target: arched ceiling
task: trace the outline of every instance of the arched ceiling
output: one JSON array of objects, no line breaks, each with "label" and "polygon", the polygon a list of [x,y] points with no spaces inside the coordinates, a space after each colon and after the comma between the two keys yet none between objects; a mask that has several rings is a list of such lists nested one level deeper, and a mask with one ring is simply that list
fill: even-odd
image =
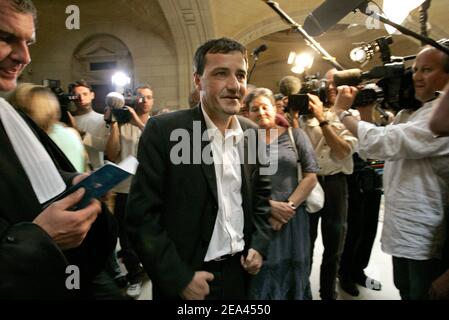
[{"label": "arched ceiling", "polygon": [[160,35],[167,40],[171,39],[171,35],[166,18],[159,5],[158,1],[154,0],[76,0],[72,1],[64,0],[53,1],[45,0],[33,0],[38,10],[39,29],[45,29],[41,31],[50,32],[65,25],[65,21],[68,16],[65,12],[67,5],[76,5],[80,8],[81,28],[89,28],[89,26],[100,21],[113,22],[117,24],[131,24],[140,30],[147,31]]},{"label": "arched ceiling", "polygon": [[[277,64],[287,60],[289,51],[304,51],[308,48],[301,36],[291,31],[289,26],[262,0],[72,0],[60,0],[56,1],[42,0],[34,0],[39,12],[38,45],[44,47],[57,29],[64,26],[66,17],[65,11],[66,5],[73,4],[80,6],[81,16],[81,28],[89,28],[99,21],[105,21],[119,28],[123,24],[135,30],[157,34],[177,53],[180,100],[186,99],[191,84],[191,63],[194,52],[198,45],[207,39],[225,36],[236,39],[246,45],[249,52],[264,42],[269,49],[260,56],[259,67]],[[379,29],[367,30],[366,25],[367,17],[360,13],[350,13],[322,37],[315,38],[321,45],[345,67],[358,67],[348,59],[349,52],[358,42],[368,42],[387,34],[381,24]],[[448,0],[432,0],[429,14],[430,36],[435,39],[449,37]],[[307,15],[321,4],[324,0],[277,0],[280,7],[298,23],[302,24]],[[394,43],[391,47],[392,54],[398,56],[414,54],[418,50],[420,43],[413,39],[402,35],[394,35]],[[419,15],[415,9],[404,24],[419,33]],[[380,58],[376,57],[365,68],[380,63]],[[317,57],[315,68],[324,68],[324,64],[319,62]],[[375,1],[382,5],[382,0]],[[151,59],[150,55],[144,59]]]}]

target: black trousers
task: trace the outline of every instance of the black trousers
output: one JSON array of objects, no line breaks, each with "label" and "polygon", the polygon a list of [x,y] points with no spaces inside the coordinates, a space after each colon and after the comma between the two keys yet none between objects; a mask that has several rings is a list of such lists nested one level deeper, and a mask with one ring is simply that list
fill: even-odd
[{"label": "black trousers", "polygon": [[325,194],[325,201],[323,209],[316,213],[312,213],[310,216],[311,257],[312,264],[314,244],[317,237],[318,225],[319,220],[321,217],[321,231],[324,249],[320,271],[320,295],[322,299],[336,299],[337,295],[335,290],[336,286],[336,280],[341,256],[343,249],[347,227],[347,200],[348,194],[347,183],[345,175],[342,173],[330,176],[319,176],[318,178]]},{"label": "black trousers", "polygon": [[429,290],[432,282],[444,272],[444,265],[442,260],[435,259],[425,260],[416,260],[394,257],[393,255],[393,265],[394,283],[396,287],[400,292],[401,298],[404,300],[418,300],[427,299]]},{"label": "black trousers", "polygon": [[203,265],[203,270],[210,272],[214,275],[214,280],[209,283],[210,289],[210,293],[206,298],[206,300],[243,300],[248,299],[248,293],[249,275],[243,268],[240,262],[241,254],[235,254],[235,255],[224,260],[220,261],[215,261],[205,262]]},{"label": "black trousers", "polygon": [[382,191],[380,190],[361,191],[354,175],[347,176],[349,194],[348,201],[348,208],[347,231],[344,249],[341,257],[339,274],[343,278],[349,281],[363,278],[364,270],[368,265],[373,245],[377,231],[380,203]]},{"label": "black trousers", "polygon": [[140,261],[137,255],[131,246],[126,230],[126,226],[125,222],[126,218],[125,211],[128,194],[118,193],[117,192],[115,200],[114,215],[117,220],[119,228],[119,239],[120,243],[123,262],[128,272],[127,277],[128,280],[131,284],[141,282],[144,277],[144,273],[143,269],[140,265]]}]

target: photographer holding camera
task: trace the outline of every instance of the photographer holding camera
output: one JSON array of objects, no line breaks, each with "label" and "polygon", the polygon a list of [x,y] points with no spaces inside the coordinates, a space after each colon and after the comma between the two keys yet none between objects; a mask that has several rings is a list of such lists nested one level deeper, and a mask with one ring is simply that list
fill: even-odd
[{"label": "photographer holding camera", "polygon": [[449,138],[435,139],[429,128],[428,121],[433,107],[438,100],[436,92],[443,89],[449,81],[449,57],[444,53],[432,47],[426,46],[418,53],[413,66],[413,77],[416,99],[425,104],[416,111],[404,110],[397,115],[393,123],[384,127],[377,127],[372,124],[356,119],[348,111],[358,90],[353,87],[340,86],[335,109],[338,116],[348,129],[359,138],[359,149],[361,157],[385,160],[384,175],[385,215],[381,242],[383,251],[393,256],[394,284],[399,289],[402,299],[426,299],[431,284],[443,271],[442,253],[445,239],[445,207],[447,200],[447,185],[437,173],[439,163],[446,163],[449,155]]},{"label": "photographer holding camera", "polygon": [[75,81],[72,87],[72,94],[76,95],[80,98],[75,102],[76,106],[76,110],[72,112],[75,123],[73,126],[78,130],[83,140],[83,143],[86,149],[92,169],[96,169],[100,167],[104,164],[104,156],[105,144],[108,134],[108,130],[103,120],[103,116],[92,109],[92,101],[94,100],[95,96],[91,86],[84,80]]},{"label": "photographer holding camera", "polygon": [[[137,156],[137,150],[140,137],[145,126],[150,117],[154,102],[152,88],[148,85],[141,85],[135,89],[135,93],[137,100],[134,106],[126,107],[126,110],[131,114],[125,118],[130,118],[129,122],[124,123],[119,119],[110,123],[110,134],[106,144],[106,155],[112,161],[119,162],[130,155]],[[140,295],[144,273],[139,260],[136,254],[130,245],[126,231],[125,222],[125,207],[128,197],[131,182],[131,178],[129,178],[115,188],[116,195],[114,213],[119,225],[119,236],[123,259],[123,261],[128,272],[127,278],[130,284],[127,291],[129,297],[136,298]],[[104,118],[109,119],[109,113],[113,111],[107,107]]]},{"label": "photographer holding camera", "polygon": [[352,157],[358,141],[345,127],[339,120],[334,111],[333,106],[337,94],[333,82],[333,74],[336,70],[332,69],[327,72],[326,77],[328,81],[327,98],[330,108],[324,108],[322,101],[316,95],[307,94],[309,99],[308,108],[311,114],[299,118],[300,127],[304,129],[312,143],[320,168],[318,179],[324,191],[325,197],[324,208],[310,216],[310,232],[312,247],[311,253],[313,257],[313,249],[316,238],[319,219],[322,218],[321,227],[324,250],[320,273],[320,295],[323,300],[337,299],[336,281],[339,263],[343,249],[347,225],[347,205],[348,189],[345,175],[351,174],[353,170],[353,162]]}]

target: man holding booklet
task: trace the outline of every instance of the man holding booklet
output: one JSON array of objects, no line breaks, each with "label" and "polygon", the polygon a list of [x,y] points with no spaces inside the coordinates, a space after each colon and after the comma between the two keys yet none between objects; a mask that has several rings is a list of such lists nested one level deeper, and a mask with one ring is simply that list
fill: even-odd
[{"label": "man holding booklet", "polygon": [[[1,174],[0,187],[2,202],[0,213],[0,299],[46,299],[87,298],[92,297],[91,281],[104,266],[104,261],[116,245],[109,214],[99,214],[102,209],[99,200],[91,200],[86,207],[75,211],[70,210],[84,197],[84,189],[80,189],[57,201],[51,201],[72,184],[82,180],[68,160],[50,139],[31,120],[20,114],[8,103],[0,97],[0,143],[1,147],[0,170]],[[28,46],[34,41],[36,9],[30,0],[6,0],[0,2],[0,91],[5,92],[12,91],[16,86],[18,77],[25,67],[31,61]],[[44,208],[49,201],[51,204]]]}]

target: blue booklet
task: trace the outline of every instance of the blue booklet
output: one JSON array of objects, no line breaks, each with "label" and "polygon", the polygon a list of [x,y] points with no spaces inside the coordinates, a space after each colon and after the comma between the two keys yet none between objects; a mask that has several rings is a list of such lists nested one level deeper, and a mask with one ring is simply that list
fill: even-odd
[{"label": "blue booklet", "polygon": [[54,202],[64,198],[80,188],[84,188],[86,190],[83,198],[70,210],[79,210],[87,206],[93,198],[99,199],[105,195],[111,189],[135,173],[138,163],[136,157],[130,156],[118,164],[115,164],[110,162],[93,172],[87,177],[77,184],[70,187],[51,201],[45,207]]}]

